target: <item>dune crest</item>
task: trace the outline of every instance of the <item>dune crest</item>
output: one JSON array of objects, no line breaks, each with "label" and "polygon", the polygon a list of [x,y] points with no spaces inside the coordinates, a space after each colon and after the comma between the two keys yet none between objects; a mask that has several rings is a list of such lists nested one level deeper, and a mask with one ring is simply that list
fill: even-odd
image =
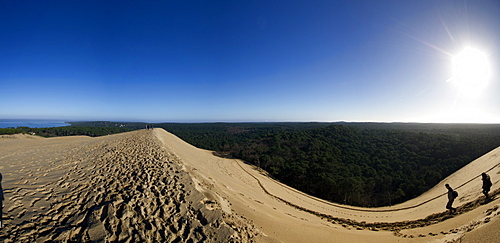
[{"label": "dune crest", "polygon": [[[500,174],[500,147],[494,150],[459,170],[419,197],[393,207],[363,208],[333,203],[310,196],[273,180],[263,171],[242,161],[214,156],[213,152],[196,148],[162,129],[137,131],[97,138],[83,137],[70,137],[30,139],[26,137],[0,139],[0,171],[3,175],[3,187],[5,194],[3,213],[4,227],[0,229],[0,239],[6,242],[96,241],[101,242],[353,242],[362,241],[377,242],[400,242],[401,240],[419,242],[461,240],[472,242],[482,236],[476,233],[500,226],[499,180]],[[492,176],[494,200],[485,204],[480,192],[481,180],[475,177],[486,170]],[[446,211],[445,182],[457,188],[460,194],[455,204],[460,211],[452,216]]]},{"label": "dune crest", "polygon": [[[15,150],[16,144],[10,143],[10,163],[18,164],[11,170],[3,168],[4,180],[3,187],[5,192],[4,213],[4,226],[1,230],[0,238],[6,242],[96,241],[127,242],[215,242],[246,241],[253,236],[252,226],[240,219],[228,214],[204,201],[204,195],[193,188],[191,178],[181,167],[174,156],[168,153],[147,130],[99,138],[62,138],[40,139],[39,142],[26,141],[16,145],[23,147]],[[4,168],[8,164],[4,158],[1,163]]]}]

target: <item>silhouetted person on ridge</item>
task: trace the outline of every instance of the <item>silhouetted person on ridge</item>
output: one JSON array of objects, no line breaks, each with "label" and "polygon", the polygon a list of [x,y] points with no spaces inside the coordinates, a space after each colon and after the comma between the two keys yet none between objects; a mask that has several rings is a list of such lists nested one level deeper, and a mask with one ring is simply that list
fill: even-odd
[{"label": "silhouetted person on ridge", "polygon": [[451,213],[452,213],[456,212],[456,208],[453,208],[452,205],[456,197],[458,197],[458,193],[451,188],[449,184],[446,184],[445,186],[448,190],[448,194],[447,192],[448,198],[448,202],[446,206],[446,209],[449,209]]},{"label": "silhouetted person on ridge", "polygon": [[4,196],[3,189],[1,184],[2,180],[2,175],[0,172],[0,228],[4,227],[3,226],[3,204]]},{"label": "silhouetted person on ridge", "polygon": [[482,190],[483,188],[482,192],[485,196],[487,201],[488,199],[489,201],[489,194],[488,194],[492,185],[492,183],[490,177],[490,176],[485,173],[483,173],[481,174],[483,183]]}]

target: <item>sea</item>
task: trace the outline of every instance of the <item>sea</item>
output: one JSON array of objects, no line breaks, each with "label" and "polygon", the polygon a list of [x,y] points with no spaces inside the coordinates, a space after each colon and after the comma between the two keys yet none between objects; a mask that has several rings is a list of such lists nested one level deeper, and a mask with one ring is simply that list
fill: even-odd
[{"label": "sea", "polygon": [[56,120],[47,120],[27,119],[0,119],[0,128],[11,128],[22,127],[39,128],[58,127],[69,126],[71,125],[65,122],[66,121]]}]

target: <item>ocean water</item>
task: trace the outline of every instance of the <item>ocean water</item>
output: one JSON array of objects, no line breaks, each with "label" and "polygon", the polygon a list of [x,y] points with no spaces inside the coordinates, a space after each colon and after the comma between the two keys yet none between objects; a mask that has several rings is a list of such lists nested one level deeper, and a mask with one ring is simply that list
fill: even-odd
[{"label": "ocean water", "polygon": [[69,126],[70,124],[63,122],[65,121],[55,120],[44,120],[24,119],[0,119],[0,128],[17,127],[22,127],[39,128],[56,127]]}]

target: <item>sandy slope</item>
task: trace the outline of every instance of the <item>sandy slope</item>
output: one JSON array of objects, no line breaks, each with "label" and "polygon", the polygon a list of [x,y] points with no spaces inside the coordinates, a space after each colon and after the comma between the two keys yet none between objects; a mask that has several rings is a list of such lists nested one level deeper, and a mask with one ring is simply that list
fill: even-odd
[{"label": "sandy slope", "polygon": [[[31,136],[0,137],[0,170],[3,174],[5,197],[3,218],[6,226],[0,230],[0,238],[8,242],[57,241],[188,242],[250,242],[420,242],[462,240],[466,242],[482,242],[486,233],[493,241],[498,240],[499,200],[485,203],[480,193],[481,181],[477,176],[487,170],[494,184],[493,191],[498,189],[500,147],[472,162],[419,197],[399,205],[380,208],[359,208],[331,203],[309,196],[270,179],[265,173],[241,161],[216,157],[212,152],[195,148],[162,129],[154,129],[96,138],[80,137],[69,137],[33,140]],[[461,195],[454,205],[459,206],[459,213],[450,216],[444,209],[447,200],[444,195],[446,182],[457,188]]]},{"label": "sandy slope", "polygon": [[192,180],[181,168],[175,157],[168,153],[149,130],[98,138],[78,137],[69,137],[33,140],[29,139],[0,139],[0,168],[4,178],[3,187],[5,193],[4,212],[3,216],[5,225],[0,232],[0,240],[7,242],[96,241],[125,242],[160,242],[245,241],[253,237],[254,230],[245,221],[226,214],[220,209],[202,200],[205,197],[192,186]]},{"label": "sandy slope", "polygon": [[[407,240],[417,241],[446,240],[462,237],[463,233],[484,224],[484,219],[498,215],[497,200],[484,205],[482,199],[476,200],[481,197],[481,178],[472,179],[488,169],[494,184],[492,190],[498,189],[498,184],[500,169],[497,165],[500,161],[500,147],[494,150],[447,178],[430,190],[419,197],[399,205],[380,208],[359,208],[331,203],[312,197],[281,184],[271,179],[257,169],[238,160],[225,159],[213,156],[211,151],[198,149],[184,142],[173,135],[162,130],[155,130],[156,135],[185,165],[187,171],[212,193],[216,194],[224,201],[230,202],[233,211],[251,220],[254,224],[266,237],[261,237],[259,241],[310,242],[351,242],[355,241],[384,242]],[[445,210],[447,199],[445,186],[446,182],[458,189],[460,196],[454,205],[459,206],[459,214],[450,216]],[[432,219],[421,220],[431,215]],[[490,216],[484,211],[490,209]]]}]

